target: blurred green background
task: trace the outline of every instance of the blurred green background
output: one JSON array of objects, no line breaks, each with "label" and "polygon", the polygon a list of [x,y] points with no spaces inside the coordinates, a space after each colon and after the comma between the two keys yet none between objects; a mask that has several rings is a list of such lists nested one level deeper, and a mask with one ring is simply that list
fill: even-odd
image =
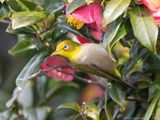
[{"label": "blurred green background", "polygon": [[13,47],[16,43],[17,41],[17,37],[15,35],[7,33],[6,30],[6,29],[8,25],[3,23],[0,23],[0,112],[1,112],[6,109],[6,105],[5,107],[6,102],[11,96],[12,92],[15,87],[15,80],[22,67],[24,66],[24,64],[27,60],[27,58],[23,57],[14,57],[8,54],[8,50]]}]

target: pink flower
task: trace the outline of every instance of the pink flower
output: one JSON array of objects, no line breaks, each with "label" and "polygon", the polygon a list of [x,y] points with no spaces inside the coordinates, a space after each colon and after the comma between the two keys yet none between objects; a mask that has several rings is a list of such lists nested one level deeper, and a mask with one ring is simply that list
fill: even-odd
[{"label": "pink flower", "polygon": [[[69,64],[67,60],[61,57],[57,56],[53,56],[49,58],[41,64],[40,69],[43,70],[48,70],[45,74],[46,76],[51,77],[56,80],[65,81],[72,81],[73,79],[72,73],[73,75],[75,72],[75,70],[71,68],[66,67],[69,65]],[[52,68],[53,66],[57,67],[53,69]]]},{"label": "pink flower", "polygon": [[78,41],[83,44],[84,43],[89,43],[91,42],[87,39],[83,37],[79,36],[77,36]]},{"label": "pink flower", "polygon": [[142,2],[149,10],[153,16],[157,24],[160,24],[160,0],[142,0]]},{"label": "pink flower", "polygon": [[[78,8],[74,11],[71,14],[71,16],[79,20],[80,21],[82,21],[78,23],[80,23],[80,27],[78,25],[78,29],[79,28],[83,26],[83,24],[81,23],[83,23],[87,25],[89,29],[89,31],[96,39],[101,40],[102,38],[103,33],[102,20],[103,16],[102,18],[103,14],[102,16],[102,8],[100,4],[98,3],[94,3],[87,5],[87,4],[83,6]],[[74,21],[75,23],[75,20]]]}]

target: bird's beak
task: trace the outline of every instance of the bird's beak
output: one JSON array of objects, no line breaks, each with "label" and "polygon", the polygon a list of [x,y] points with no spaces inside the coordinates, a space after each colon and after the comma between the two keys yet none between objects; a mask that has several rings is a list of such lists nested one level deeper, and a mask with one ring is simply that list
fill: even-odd
[{"label": "bird's beak", "polygon": [[56,55],[58,55],[58,51],[54,51],[51,55],[51,56]]}]

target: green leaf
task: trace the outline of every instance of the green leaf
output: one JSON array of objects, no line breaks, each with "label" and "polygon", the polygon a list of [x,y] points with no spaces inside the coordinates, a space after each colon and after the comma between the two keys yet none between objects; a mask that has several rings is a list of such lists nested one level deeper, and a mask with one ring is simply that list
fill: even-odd
[{"label": "green leaf", "polygon": [[129,5],[131,1],[132,0],[112,0],[108,2],[103,13],[103,18],[104,16],[103,20],[102,25],[105,26],[115,20],[121,15],[123,14]]},{"label": "green leaf", "polygon": [[11,115],[11,114],[10,110],[6,110],[8,111],[4,111],[0,113],[0,120],[9,120]]},{"label": "green leaf", "polygon": [[22,10],[27,11],[31,10],[35,10],[36,6],[36,5],[33,1],[29,0],[16,0],[19,5],[20,6]]},{"label": "green leaf", "polygon": [[160,99],[158,102],[157,108],[156,106],[155,116],[155,120],[158,120],[160,117]]},{"label": "green leaf", "polygon": [[119,29],[116,35],[113,40],[112,40],[110,44],[109,51],[111,51],[111,50],[116,43],[125,36],[128,32],[128,30],[126,29],[124,24],[122,24]]},{"label": "green leaf", "polygon": [[154,96],[159,94],[160,92],[160,81],[158,80],[155,81],[151,84],[149,88],[148,98],[149,102],[152,98],[153,99]]},{"label": "green leaf", "polygon": [[84,112],[86,113],[88,117],[92,118],[94,120],[99,120],[99,115],[100,117],[99,112],[99,110],[97,106],[96,105],[91,103],[92,104],[86,104],[86,108]]},{"label": "green leaf", "polygon": [[124,106],[125,111],[123,113],[123,118],[124,118],[128,119],[132,117],[135,112],[136,108],[136,102],[134,101],[126,101],[125,105]]},{"label": "green leaf", "polygon": [[16,80],[16,85],[23,88],[23,87],[28,80],[28,78],[38,70],[40,64],[44,58],[45,54],[46,53],[41,53],[39,54],[38,54],[31,58],[31,59],[25,66],[18,76]]},{"label": "green leaf", "polygon": [[27,8],[28,7],[24,5],[20,0],[16,0],[16,1],[23,11],[29,11],[29,9]]},{"label": "green leaf", "polygon": [[18,95],[17,98],[18,103],[25,109],[30,108],[33,106],[33,98],[34,100],[33,91],[33,81],[28,81],[24,86],[22,90]]},{"label": "green leaf", "polygon": [[160,97],[160,93],[159,95],[156,95],[153,99],[146,112],[144,118],[144,120],[150,120],[152,114],[155,108],[158,101]]},{"label": "green leaf", "polygon": [[31,11],[25,11],[23,12],[19,12],[13,13],[11,18],[12,22],[12,28],[15,29],[28,26],[38,22],[42,20],[48,16],[48,14],[42,11],[43,12]]},{"label": "green leaf", "polygon": [[37,33],[32,29],[28,27],[25,27],[13,30],[12,27],[12,26],[10,23],[7,28],[6,32],[14,34],[27,34],[27,36],[32,35]]},{"label": "green leaf", "polygon": [[16,1],[17,0],[8,0],[6,1],[9,6],[10,7],[12,12],[16,12],[15,11],[17,12],[22,11],[21,7],[20,7]]},{"label": "green leaf", "polygon": [[44,107],[40,107],[36,108],[37,116],[37,120],[47,120],[48,117],[51,112],[52,109],[51,108],[47,106],[42,106]]},{"label": "green leaf", "polygon": [[144,64],[144,68],[145,72],[159,73],[160,73],[160,61],[159,63],[160,59],[160,55],[152,55],[148,56],[149,57],[145,60]]},{"label": "green leaf", "polygon": [[29,51],[33,52],[36,51],[37,46],[29,40],[23,39],[25,40],[19,40],[17,44],[11,49],[9,51],[10,54],[14,56],[17,55],[25,54],[27,52],[31,52]]},{"label": "green leaf", "polygon": [[6,0],[0,0],[1,4],[2,3]]},{"label": "green leaf", "polygon": [[74,110],[78,112],[81,112],[81,107],[76,103],[65,103],[60,105],[56,108],[59,109],[65,108]]},{"label": "green leaf", "polygon": [[121,23],[121,21],[115,21],[111,23],[107,26],[107,29],[104,35],[103,44],[102,42],[103,46],[107,49],[108,52],[110,49],[110,44],[116,35],[120,27]]},{"label": "green leaf", "polygon": [[82,6],[86,3],[85,0],[75,0],[70,3],[69,4],[66,11],[67,14],[71,14],[73,11]]},{"label": "green leaf", "polygon": [[1,4],[0,2],[0,20],[8,16],[10,12],[8,5],[5,3]]},{"label": "green leaf", "polygon": [[105,101],[104,108],[106,116],[108,120],[114,120],[114,118],[113,118],[111,113],[111,109],[109,109],[108,100],[108,89],[106,89],[105,92],[104,96],[105,94]]},{"label": "green leaf", "polygon": [[112,99],[113,100],[118,104],[121,106],[124,104],[125,100],[125,95],[124,90],[123,92],[119,85],[115,84],[112,84],[111,88],[109,90],[109,94]]},{"label": "green leaf", "polygon": [[143,7],[137,7],[139,6],[135,7],[134,7],[130,14],[130,19],[132,26],[134,34],[138,41],[144,46],[154,53],[156,53],[156,46],[158,34],[158,28],[154,21],[153,17],[151,15],[147,10],[147,9]]},{"label": "green leaf", "polygon": [[65,0],[45,0],[44,3],[44,7],[46,10],[51,12],[52,14],[64,8],[64,2],[63,1]]},{"label": "green leaf", "polygon": [[12,97],[7,101],[6,106],[9,108],[13,106],[17,98],[19,93],[21,92],[21,88],[20,87],[16,87],[13,92]]},{"label": "green leaf", "polygon": [[109,107],[107,103],[105,107],[105,111],[107,118],[107,120],[114,120],[114,118],[113,118]]}]

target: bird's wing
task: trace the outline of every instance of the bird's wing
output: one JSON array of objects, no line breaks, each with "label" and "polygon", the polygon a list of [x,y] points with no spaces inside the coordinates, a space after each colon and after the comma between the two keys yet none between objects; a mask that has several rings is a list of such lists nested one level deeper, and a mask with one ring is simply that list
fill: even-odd
[{"label": "bird's wing", "polygon": [[106,51],[103,46],[97,44],[93,44],[89,43],[91,44],[83,44],[82,47],[82,53],[84,54],[80,54],[78,62],[79,61],[80,63],[79,64],[91,65],[97,67],[103,71],[107,73],[114,74],[115,71],[114,70],[116,67],[115,61],[110,57]]},{"label": "bird's wing", "polygon": [[108,54],[106,50],[101,45],[95,44],[84,44],[82,45],[81,54],[79,55],[78,62],[77,64],[76,62],[76,67],[84,72],[85,72],[97,75],[103,77],[118,81],[124,84],[133,88],[135,88],[135,87],[131,85],[126,81],[122,80],[119,75],[117,75],[115,70],[116,68],[116,64],[114,60]]}]

